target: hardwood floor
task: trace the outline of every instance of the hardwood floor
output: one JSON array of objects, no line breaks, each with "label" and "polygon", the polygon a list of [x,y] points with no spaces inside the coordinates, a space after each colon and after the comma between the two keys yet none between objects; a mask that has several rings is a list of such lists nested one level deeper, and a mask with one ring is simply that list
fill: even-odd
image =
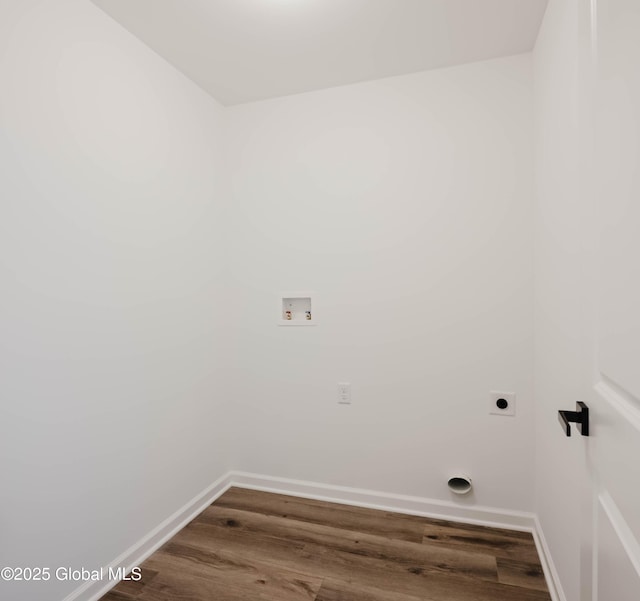
[{"label": "hardwood floor", "polygon": [[101,601],[375,601],[551,601],[531,534],[469,525],[236,488],[233,487],[142,564],[142,581],[122,582],[109,592]]}]

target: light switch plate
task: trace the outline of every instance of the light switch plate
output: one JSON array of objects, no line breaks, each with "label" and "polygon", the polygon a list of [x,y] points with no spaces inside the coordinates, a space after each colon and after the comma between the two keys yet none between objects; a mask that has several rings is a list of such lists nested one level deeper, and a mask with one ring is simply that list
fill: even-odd
[{"label": "light switch plate", "polygon": [[348,382],[339,382],[337,386],[338,394],[338,404],[351,404],[351,384]]}]

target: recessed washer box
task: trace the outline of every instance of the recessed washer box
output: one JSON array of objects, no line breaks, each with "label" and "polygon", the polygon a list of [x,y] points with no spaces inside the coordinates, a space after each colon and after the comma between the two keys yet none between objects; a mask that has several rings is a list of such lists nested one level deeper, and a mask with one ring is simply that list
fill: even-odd
[{"label": "recessed washer box", "polygon": [[301,292],[282,292],[279,296],[278,308],[279,314],[277,325],[284,326],[312,326],[317,325],[317,304],[315,301],[315,293],[311,292]]}]

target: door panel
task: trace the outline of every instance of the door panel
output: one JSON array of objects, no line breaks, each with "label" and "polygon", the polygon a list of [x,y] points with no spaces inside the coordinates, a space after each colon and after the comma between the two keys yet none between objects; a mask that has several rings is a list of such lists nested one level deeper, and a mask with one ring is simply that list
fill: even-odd
[{"label": "door panel", "polygon": [[640,238],[640,58],[640,3],[636,0],[599,0],[597,14],[597,49],[596,154],[600,177],[597,187],[599,192],[599,219],[601,226],[601,284],[599,368],[601,372],[636,399],[640,400],[640,366],[637,361],[640,354]]},{"label": "door panel", "polygon": [[[589,460],[596,485],[600,492],[604,491],[611,496],[635,537],[640,541],[640,412],[626,400],[622,395],[606,384],[601,383],[594,388],[599,397],[595,403],[596,411],[592,417],[594,428],[589,450]],[[640,599],[640,589],[638,589],[638,599]]]},{"label": "door panel", "polygon": [[592,573],[582,575],[592,580],[593,587],[583,586],[583,590],[591,590],[594,601],[637,601],[640,597],[640,421],[640,37],[640,2],[636,0],[584,0],[585,5],[591,4],[594,47],[593,130],[593,163],[591,172],[584,176],[593,178],[598,239],[593,256],[595,277],[593,294],[598,302],[597,314],[593,315],[595,375],[585,394],[591,409],[592,435],[587,446],[587,465],[595,507],[592,532],[584,537],[593,546]]},{"label": "door panel", "polygon": [[584,533],[585,544],[592,544],[592,565],[584,568],[582,590],[592,592],[581,601],[623,601],[640,599],[640,508],[640,412],[627,394],[608,382],[602,381],[593,387],[590,401],[592,428],[587,451],[587,463],[591,493],[595,499],[596,508],[592,533]]},{"label": "door panel", "polygon": [[620,516],[611,516],[610,498],[600,496],[597,519],[598,525],[597,535],[598,547],[596,560],[598,566],[597,595],[599,600],[632,601],[637,601],[640,590],[640,578],[631,560],[631,555],[623,543],[624,533],[620,531]]}]

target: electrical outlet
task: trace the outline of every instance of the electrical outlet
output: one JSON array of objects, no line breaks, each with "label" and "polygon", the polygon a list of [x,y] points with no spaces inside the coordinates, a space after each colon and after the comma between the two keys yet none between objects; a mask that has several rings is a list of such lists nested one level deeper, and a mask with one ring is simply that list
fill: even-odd
[{"label": "electrical outlet", "polygon": [[514,416],[516,412],[516,396],[514,392],[498,391],[490,391],[489,396],[490,405],[489,410],[490,414],[509,416]]},{"label": "electrical outlet", "polygon": [[338,404],[351,404],[351,384],[347,382],[339,382],[337,386],[338,392]]}]

